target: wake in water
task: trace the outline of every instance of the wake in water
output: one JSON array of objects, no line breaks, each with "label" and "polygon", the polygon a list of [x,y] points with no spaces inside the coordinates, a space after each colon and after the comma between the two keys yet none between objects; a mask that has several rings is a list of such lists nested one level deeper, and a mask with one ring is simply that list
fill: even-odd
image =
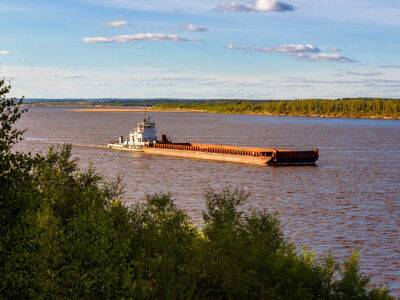
[{"label": "wake in water", "polygon": [[51,140],[50,140],[46,138],[39,138],[33,137],[29,137],[24,139],[25,142],[38,143],[52,145],[57,145],[70,144],[74,147],[85,148],[107,149],[107,147],[99,145],[93,144],[85,144],[67,143],[59,141]]},{"label": "wake in water", "polygon": [[46,138],[42,138],[28,137],[29,138],[25,138],[24,140],[30,142],[46,142],[49,140]]}]

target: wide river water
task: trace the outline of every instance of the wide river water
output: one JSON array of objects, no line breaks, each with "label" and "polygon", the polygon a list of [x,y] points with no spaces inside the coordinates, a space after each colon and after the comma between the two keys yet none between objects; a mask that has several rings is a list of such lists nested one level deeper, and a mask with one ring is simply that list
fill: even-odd
[{"label": "wide river water", "polygon": [[68,108],[34,107],[19,121],[19,126],[29,129],[25,135],[26,140],[17,145],[18,150],[44,151],[52,144],[70,143],[75,145],[73,153],[84,168],[91,162],[98,171],[110,179],[122,174],[125,185],[127,205],[143,200],[145,195],[157,192],[171,192],[177,206],[186,212],[200,226],[202,221],[202,211],[205,207],[203,193],[207,188],[240,187],[252,193],[245,209],[262,210],[279,213],[287,237],[301,248],[305,246],[319,254],[330,252],[339,259],[347,257],[354,248],[360,252],[362,270],[373,278],[373,282],[386,282],[391,289],[391,293],[400,297],[400,121],[283,117],[252,115],[221,115],[201,113],[181,113],[159,112],[150,114],[157,125],[159,134],[164,133],[174,141],[229,144],[235,145],[301,149],[318,148],[321,155],[316,167],[268,167],[148,155],[141,153],[118,152],[91,147],[104,145],[122,135],[126,136],[136,123],[143,118],[143,113],[121,112],[75,112]]}]

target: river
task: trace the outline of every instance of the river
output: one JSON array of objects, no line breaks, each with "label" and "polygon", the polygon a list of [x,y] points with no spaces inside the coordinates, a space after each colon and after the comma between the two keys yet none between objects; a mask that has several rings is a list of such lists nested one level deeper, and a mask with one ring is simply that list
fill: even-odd
[{"label": "river", "polygon": [[186,212],[200,227],[205,203],[202,195],[207,188],[238,187],[243,188],[251,193],[250,199],[244,209],[265,210],[279,213],[286,236],[300,247],[305,246],[319,254],[330,251],[335,257],[342,259],[350,254],[353,249],[360,251],[362,270],[373,278],[373,282],[384,282],[388,284],[393,294],[400,297],[400,120],[375,120],[281,117],[253,115],[222,115],[202,113],[182,113],[160,112],[150,114],[156,123],[160,134],[164,133],[175,142],[219,143],[246,146],[304,149],[319,148],[320,157],[316,167],[267,167],[147,155],[140,153],[116,152],[92,147],[107,144],[109,140],[128,133],[143,116],[141,112],[75,112],[65,107],[32,107],[19,123],[19,127],[28,128],[24,140],[16,148],[25,151],[44,151],[52,144],[69,143],[80,146],[74,147],[73,153],[80,161],[80,165],[85,167],[92,163],[98,171],[110,179],[122,174],[125,187],[127,205],[143,200],[145,195],[157,192],[171,192],[177,206]]}]

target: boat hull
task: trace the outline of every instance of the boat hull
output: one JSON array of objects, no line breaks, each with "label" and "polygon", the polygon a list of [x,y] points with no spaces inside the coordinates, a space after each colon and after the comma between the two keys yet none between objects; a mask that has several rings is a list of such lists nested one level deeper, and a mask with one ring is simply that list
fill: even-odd
[{"label": "boat hull", "polygon": [[144,152],[148,154],[169,156],[185,158],[196,159],[210,160],[215,161],[220,161],[236,163],[248,164],[263,165],[267,165],[272,158],[273,157],[259,157],[239,155],[226,154],[195,151],[168,149],[157,148],[145,147]]},{"label": "boat hull", "polygon": [[164,144],[160,143],[150,145],[144,148],[145,153],[195,159],[201,159],[230,162],[250,164],[278,166],[299,165],[315,165],[315,163],[319,157],[318,150],[301,151],[280,149],[261,148],[249,147],[240,147],[228,145],[205,144],[175,143]]},{"label": "boat hull", "polygon": [[296,166],[311,165],[315,165],[317,160],[318,160],[319,156],[318,150],[301,151],[291,150],[285,150],[275,149],[273,152],[272,158],[269,163],[269,165],[282,166]]},{"label": "boat hull", "polygon": [[136,148],[128,147],[124,145],[114,144],[108,144],[107,148],[110,149],[120,151],[137,152],[143,152],[143,148]]},{"label": "boat hull", "polygon": [[314,165],[318,158],[318,150],[301,151],[280,149],[246,147],[242,147],[227,145],[205,144],[175,143],[157,143],[138,148],[116,143],[110,143],[107,148],[120,151],[144,152],[148,154],[178,157],[193,159],[198,159],[257,165],[284,166],[295,166]]}]

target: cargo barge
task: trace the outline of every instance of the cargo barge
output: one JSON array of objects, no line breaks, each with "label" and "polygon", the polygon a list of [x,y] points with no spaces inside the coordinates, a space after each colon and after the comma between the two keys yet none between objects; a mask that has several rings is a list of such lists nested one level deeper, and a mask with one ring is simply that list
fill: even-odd
[{"label": "cargo barge", "polygon": [[140,151],[149,154],[179,157],[183,158],[200,159],[262,165],[314,165],[319,157],[318,149],[303,151],[269,148],[243,147],[227,145],[211,144],[185,143],[171,143],[164,134],[160,140],[157,139],[157,135],[155,123],[150,121],[150,117],[146,117],[142,122],[138,122],[136,127],[129,135],[127,139],[121,136],[118,141],[110,143],[106,146],[111,149],[127,151]]}]

